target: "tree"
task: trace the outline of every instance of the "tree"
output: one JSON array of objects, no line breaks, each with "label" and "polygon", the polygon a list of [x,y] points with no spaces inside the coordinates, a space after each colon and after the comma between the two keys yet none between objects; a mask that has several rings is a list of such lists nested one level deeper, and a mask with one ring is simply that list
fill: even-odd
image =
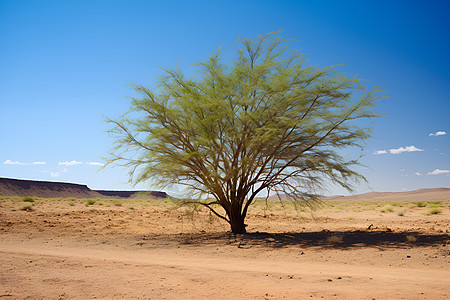
[{"label": "tree", "polygon": [[235,60],[228,66],[222,63],[220,51],[205,61],[197,64],[201,71],[196,78],[186,78],[180,70],[167,70],[158,87],[153,91],[141,85],[133,85],[138,97],[131,97],[131,109],[119,120],[107,120],[114,125],[110,132],[117,140],[109,162],[130,167],[130,180],[135,183],[147,181],[164,186],[180,184],[201,195],[207,195],[209,200],[198,196],[198,203],[210,209],[212,213],[228,222],[233,233],[246,233],[244,221],[250,206],[261,191],[286,193],[293,200],[308,204],[318,199],[318,193],[329,183],[337,184],[351,191],[355,182],[365,178],[352,169],[359,164],[358,159],[346,160],[338,151],[347,147],[363,147],[364,143],[370,136],[370,129],[357,127],[354,121],[378,116],[371,110],[378,98],[375,90],[369,90],[356,78],[351,79],[335,71],[335,66],[320,68],[305,65],[303,54],[289,48],[290,41],[281,39],[277,33],[272,33],[253,39],[239,39],[241,48],[234,50]]}]

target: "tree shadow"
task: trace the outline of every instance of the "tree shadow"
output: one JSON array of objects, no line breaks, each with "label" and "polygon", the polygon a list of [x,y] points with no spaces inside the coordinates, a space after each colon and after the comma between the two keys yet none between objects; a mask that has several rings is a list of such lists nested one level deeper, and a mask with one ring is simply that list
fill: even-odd
[{"label": "tree shadow", "polygon": [[296,247],[303,248],[323,248],[346,249],[370,247],[397,248],[404,248],[434,246],[443,245],[450,241],[450,234],[429,234],[418,232],[394,232],[387,230],[385,231],[331,231],[309,232],[273,233],[261,232],[249,233],[242,235],[235,235],[231,233],[206,233],[178,235],[178,240],[180,244],[186,244],[197,246],[208,244],[234,244],[241,248],[257,247],[278,248]]}]

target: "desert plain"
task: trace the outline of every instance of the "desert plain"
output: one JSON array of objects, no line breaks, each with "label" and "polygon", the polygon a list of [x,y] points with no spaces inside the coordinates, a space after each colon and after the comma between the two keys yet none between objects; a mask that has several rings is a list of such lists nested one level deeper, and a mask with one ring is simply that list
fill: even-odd
[{"label": "desert plain", "polygon": [[256,201],[246,219],[248,235],[232,235],[227,224],[200,207],[180,207],[177,200],[44,198],[4,196],[0,198],[0,299],[450,299],[450,189],[431,189],[422,191],[399,193],[374,193],[357,196],[324,199],[319,207],[312,211],[302,207],[296,207],[287,201]]}]

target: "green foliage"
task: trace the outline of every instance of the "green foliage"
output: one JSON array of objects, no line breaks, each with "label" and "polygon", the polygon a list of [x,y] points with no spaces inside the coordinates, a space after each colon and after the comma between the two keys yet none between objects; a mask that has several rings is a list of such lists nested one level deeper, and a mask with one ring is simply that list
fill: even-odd
[{"label": "green foliage", "polygon": [[425,207],[427,204],[425,202],[421,201],[418,201],[413,203],[416,204],[417,207]]},{"label": "green foliage", "polygon": [[96,203],[96,200],[94,199],[87,199],[86,202],[86,206],[92,205]]},{"label": "green foliage", "polygon": [[436,207],[432,207],[428,209],[427,214],[427,215],[431,215],[438,214],[442,213],[442,210],[440,208]]},{"label": "green foliage", "polygon": [[[304,200],[305,205],[313,205],[321,189],[331,182],[352,191],[352,182],[365,178],[352,169],[360,163],[355,159],[346,159],[338,153],[340,149],[350,147],[361,147],[370,136],[370,129],[357,127],[354,121],[376,117],[371,109],[380,97],[375,96],[375,90],[369,90],[356,78],[349,78],[337,72],[334,66],[319,68],[309,66],[301,53],[291,50],[289,43],[273,33],[262,36],[255,40],[247,39],[238,40],[242,47],[235,50],[235,59],[230,66],[224,65],[220,51],[198,65],[200,72],[197,78],[186,78],[180,70],[167,70],[158,87],[152,90],[140,85],[133,86],[138,97],[131,98],[131,110],[119,120],[107,120],[114,125],[110,132],[116,139],[116,146],[111,155],[110,162],[130,167],[130,180],[135,183],[148,180],[163,187],[175,184],[187,186],[196,196],[207,195],[215,200],[209,201],[199,201],[201,205],[207,206],[213,213],[229,222],[234,233],[245,232],[244,220],[249,206],[261,190],[285,193],[293,200]],[[226,210],[224,215],[217,213],[217,205]]]},{"label": "green foliage", "polygon": [[35,197],[31,196],[25,196],[27,197],[23,197],[22,200],[24,202],[33,202],[35,201]]},{"label": "green foliage", "polygon": [[28,204],[23,206],[20,208],[20,210],[25,211],[31,211],[34,209],[32,208],[33,206],[32,204]]},{"label": "green foliage", "polygon": [[392,206],[388,204],[389,205],[385,205],[381,210],[381,212],[393,212],[393,208]]},{"label": "green foliage", "polygon": [[118,200],[114,200],[113,203],[115,206],[122,206],[122,201]]}]

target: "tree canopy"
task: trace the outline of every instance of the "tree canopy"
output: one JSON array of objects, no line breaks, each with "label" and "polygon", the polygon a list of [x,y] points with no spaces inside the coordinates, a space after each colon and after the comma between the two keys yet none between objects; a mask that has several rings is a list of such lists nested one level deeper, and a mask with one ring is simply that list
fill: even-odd
[{"label": "tree canopy", "polygon": [[283,192],[291,199],[308,203],[315,200],[328,183],[336,184],[351,191],[355,182],[365,178],[355,171],[354,167],[359,164],[358,159],[345,159],[340,150],[349,147],[363,147],[365,142],[370,136],[370,128],[359,128],[354,121],[376,117],[373,108],[379,97],[376,90],[370,90],[357,78],[350,78],[336,71],[336,66],[320,68],[307,65],[303,54],[290,48],[293,41],[284,40],[275,32],[254,39],[240,39],[232,64],[224,64],[220,50],[207,60],[196,65],[200,72],[193,78],[186,78],[181,70],[168,69],[157,87],[152,90],[142,85],[133,85],[137,96],[131,98],[131,110],[118,120],[107,120],[114,125],[110,132],[117,140],[109,161],[130,167],[130,177],[133,182],[149,181],[164,187],[175,184],[187,186],[192,191],[208,196],[210,200],[199,198],[198,202],[229,223],[233,233],[246,233],[244,221],[250,206],[261,192]]}]

